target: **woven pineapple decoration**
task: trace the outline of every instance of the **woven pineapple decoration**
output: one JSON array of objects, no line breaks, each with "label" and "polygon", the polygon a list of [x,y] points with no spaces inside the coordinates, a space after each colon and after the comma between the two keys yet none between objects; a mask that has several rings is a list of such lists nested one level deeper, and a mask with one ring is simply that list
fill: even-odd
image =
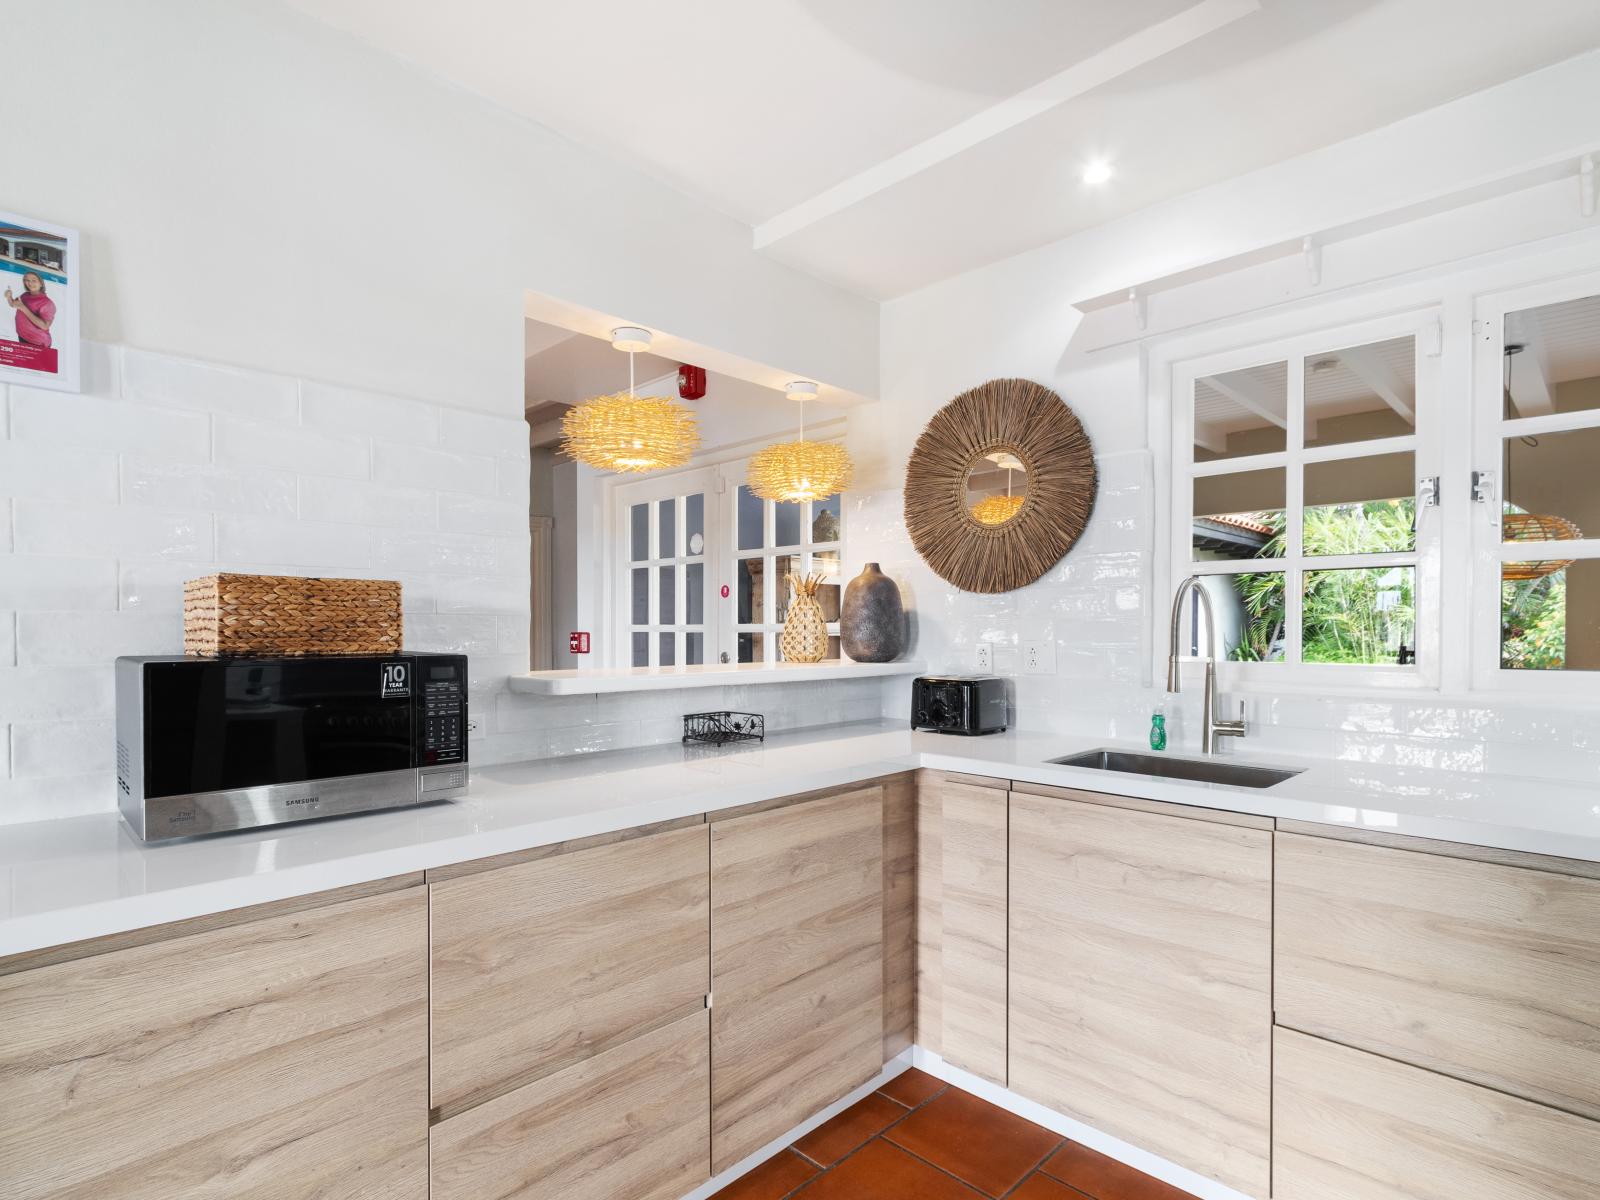
[{"label": "woven pineapple decoration", "polygon": [[828,647],[828,632],[816,594],[825,577],[821,574],[814,573],[801,576],[791,575],[787,577],[793,598],[780,635],[780,647],[784,661],[799,663],[812,663],[821,661],[826,655]]}]

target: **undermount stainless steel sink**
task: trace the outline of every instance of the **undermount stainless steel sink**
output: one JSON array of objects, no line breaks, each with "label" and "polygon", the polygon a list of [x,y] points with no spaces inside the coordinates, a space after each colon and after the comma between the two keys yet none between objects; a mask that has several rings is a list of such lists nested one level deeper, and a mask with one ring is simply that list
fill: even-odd
[{"label": "undermount stainless steel sink", "polygon": [[1097,749],[1070,756],[1049,760],[1052,764],[1170,779],[1176,779],[1248,788],[1268,788],[1300,774],[1300,770],[1277,769],[1212,760],[1198,760],[1104,749]]}]

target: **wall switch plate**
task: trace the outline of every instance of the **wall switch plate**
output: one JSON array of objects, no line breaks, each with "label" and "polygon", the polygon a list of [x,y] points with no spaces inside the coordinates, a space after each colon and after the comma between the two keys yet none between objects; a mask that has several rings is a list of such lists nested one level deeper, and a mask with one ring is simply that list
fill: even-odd
[{"label": "wall switch plate", "polygon": [[975,657],[974,661],[975,669],[981,673],[993,673],[993,657],[992,646],[986,641],[977,643],[975,650]]},{"label": "wall switch plate", "polygon": [[1056,670],[1056,646],[1053,640],[1023,642],[1022,652],[1023,670],[1025,674],[1053,674]]}]

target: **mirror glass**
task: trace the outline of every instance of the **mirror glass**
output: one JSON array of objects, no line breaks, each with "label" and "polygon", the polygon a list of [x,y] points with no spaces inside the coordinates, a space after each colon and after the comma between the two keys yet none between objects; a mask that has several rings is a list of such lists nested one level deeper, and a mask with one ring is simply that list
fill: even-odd
[{"label": "mirror glass", "polygon": [[969,513],[980,524],[992,526],[1002,525],[1015,518],[1025,504],[1027,489],[1027,473],[1024,464],[1014,451],[1003,448],[994,450],[979,458],[969,466],[966,481],[966,500]]}]

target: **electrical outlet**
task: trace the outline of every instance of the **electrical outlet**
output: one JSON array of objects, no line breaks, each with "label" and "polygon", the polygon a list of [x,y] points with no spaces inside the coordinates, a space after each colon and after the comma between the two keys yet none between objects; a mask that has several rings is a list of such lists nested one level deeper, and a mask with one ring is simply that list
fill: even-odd
[{"label": "electrical outlet", "polygon": [[977,644],[975,650],[975,669],[981,673],[993,673],[993,654],[991,644],[985,641]]},{"label": "electrical outlet", "polygon": [[469,715],[466,723],[467,727],[467,733],[469,738],[477,738],[482,732],[481,722],[476,718]]},{"label": "electrical outlet", "polygon": [[1053,674],[1056,670],[1056,648],[1054,640],[1027,641],[1023,645],[1023,671],[1027,674]]}]

